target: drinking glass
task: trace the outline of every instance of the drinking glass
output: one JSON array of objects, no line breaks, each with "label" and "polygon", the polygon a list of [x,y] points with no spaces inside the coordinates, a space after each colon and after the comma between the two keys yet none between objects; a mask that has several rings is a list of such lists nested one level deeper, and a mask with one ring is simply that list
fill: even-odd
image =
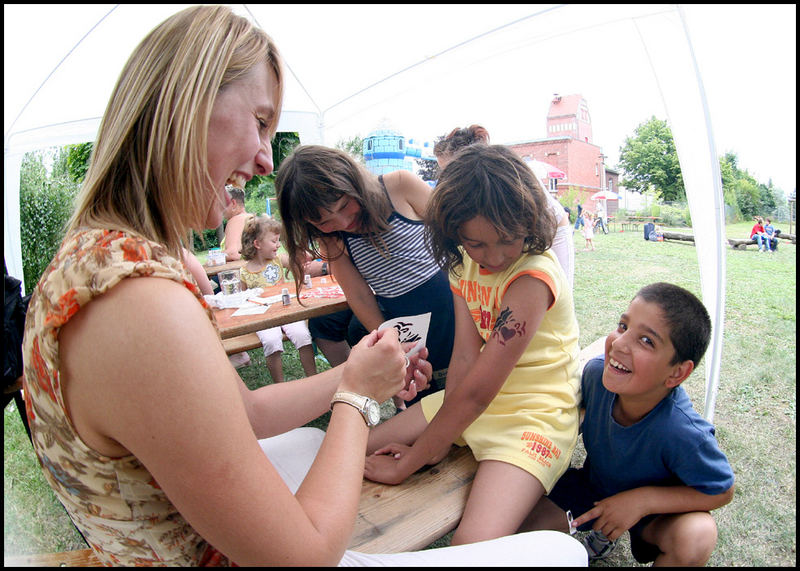
[{"label": "drinking glass", "polygon": [[219,273],[220,284],[223,295],[233,295],[241,292],[241,284],[238,270],[230,270],[228,271],[224,271]]}]

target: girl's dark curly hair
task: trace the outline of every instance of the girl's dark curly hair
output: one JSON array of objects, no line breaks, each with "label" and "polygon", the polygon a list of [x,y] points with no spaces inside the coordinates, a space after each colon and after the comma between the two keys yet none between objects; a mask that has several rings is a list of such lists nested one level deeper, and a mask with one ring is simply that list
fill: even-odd
[{"label": "girl's dark curly hair", "polygon": [[494,226],[498,233],[513,239],[524,237],[523,252],[539,254],[551,247],[556,232],[557,222],[538,179],[525,162],[508,147],[500,145],[472,145],[462,150],[442,172],[428,205],[425,216],[427,244],[440,266],[448,272],[458,269],[463,263],[459,230],[462,225],[477,216],[483,216]]},{"label": "girl's dark curly hair", "polygon": [[465,147],[478,143],[489,144],[489,133],[485,128],[479,125],[472,125],[465,128],[454,128],[448,135],[437,138],[433,150],[434,155],[438,158],[448,156],[453,154]]},{"label": "girl's dark curly hair", "polygon": [[[370,240],[380,252],[386,251],[378,235],[388,229],[387,220],[391,213],[391,204],[381,188],[376,176],[371,174],[343,150],[316,145],[303,145],[297,147],[281,164],[275,180],[275,186],[279,209],[284,229],[283,242],[289,256],[291,269],[298,289],[304,273],[302,269],[306,253],[310,253],[314,259],[323,257],[317,242],[318,238],[328,236],[341,237],[341,232],[323,233],[311,223],[321,219],[320,208],[329,209],[346,194],[358,203],[361,209],[360,221],[361,233],[369,235]],[[336,259],[343,254],[343,250],[326,255],[325,260]]]}]

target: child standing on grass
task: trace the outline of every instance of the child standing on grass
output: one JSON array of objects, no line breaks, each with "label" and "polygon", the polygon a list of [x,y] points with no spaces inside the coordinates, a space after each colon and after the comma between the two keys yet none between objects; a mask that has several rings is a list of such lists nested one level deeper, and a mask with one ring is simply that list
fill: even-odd
[{"label": "child standing on grass", "polygon": [[[240,277],[243,289],[259,287],[266,288],[285,282],[285,272],[289,262],[287,254],[278,252],[280,244],[281,223],[266,215],[260,215],[247,220],[242,233],[242,258],[248,262],[240,268]],[[268,369],[275,383],[283,382],[282,354],[283,348],[282,338],[284,333],[297,348],[302,367],[306,376],[316,375],[316,363],[309,330],[304,320],[256,332],[262,345]]]},{"label": "child standing on grass", "polygon": [[711,324],[706,308],[692,293],[671,283],[654,283],[639,290],[622,316],[616,329],[607,336],[604,355],[588,361],[582,375],[582,397],[585,414],[582,429],[587,456],[582,469],[570,468],[543,501],[539,503],[523,529],[568,529],[564,509],[577,516],[572,525],[580,530],[593,530],[583,539],[591,560],[606,558],[624,531],[630,531],[632,554],[638,562],[677,566],[682,565],[705,566],[717,542],[717,526],[709,512],[730,502],[734,491],[734,474],[714,435],[714,427],[696,412],[681,384],[698,365],[709,343]]},{"label": "child standing on grass", "polygon": [[469,446],[479,465],[461,521],[451,540],[452,545],[471,543],[515,533],[532,508],[567,469],[578,435],[578,330],[571,289],[551,247],[557,223],[538,178],[522,159],[505,146],[472,145],[459,153],[442,173],[425,216],[434,255],[448,272],[455,305],[456,335],[445,388],[371,430],[364,474],[370,481],[398,484],[426,464],[435,464],[447,455],[453,443]]},{"label": "child standing on grass", "polygon": [[584,251],[595,250],[593,242],[593,225],[592,214],[584,209],[583,217],[584,221],[581,231],[585,240],[585,244]]}]

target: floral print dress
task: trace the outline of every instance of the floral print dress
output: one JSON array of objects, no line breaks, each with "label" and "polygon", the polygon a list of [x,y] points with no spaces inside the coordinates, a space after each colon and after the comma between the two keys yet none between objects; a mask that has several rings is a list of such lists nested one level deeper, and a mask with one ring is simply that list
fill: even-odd
[{"label": "floral print dress", "polygon": [[67,235],[58,252],[35,288],[28,308],[23,346],[24,373],[23,388],[34,448],[47,481],[102,563],[109,565],[145,566],[152,565],[230,565],[230,561],[207,543],[185,520],[167,498],[147,469],[132,455],[117,458],[107,457],[91,449],[81,440],[66,410],[59,380],[59,331],[82,307],[127,278],[156,277],[170,279],[182,284],[196,296],[214,323],[213,315],[191,275],[163,246],[127,232],[108,230],[78,230]]}]

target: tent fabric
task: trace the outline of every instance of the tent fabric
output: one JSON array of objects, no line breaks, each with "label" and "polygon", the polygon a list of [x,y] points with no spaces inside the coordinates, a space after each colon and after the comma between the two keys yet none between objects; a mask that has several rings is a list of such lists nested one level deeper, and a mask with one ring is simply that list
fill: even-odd
[{"label": "tent fabric", "polygon": [[[274,38],[287,64],[287,85],[278,131],[298,131],[302,142],[332,145],[338,140],[368,133],[386,116],[403,127],[404,136],[428,140],[457,126],[479,123],[488,128],[494,142],[508,144],[541,136],[541,128],[531,124],[546,113],[529,110],[533,94],[567,88],[582,92],[591,105],[593,92],[618,89],[607,81],[610,64],[637,80],[626,82],[625,94],[605,106],[602,115],[615,116],[613,105],[641,108],[641,119],[666,112],[678,152],[694,228],[703,300],[712,318],[712,338],[705,362],[706,394],[704,416],[712,421],[721,361],[725,290],[724,208],[718,161],[704,91],[683,12],[675,5],[462,5],[456,13],[450,5],[288,5],[231,5],[236,12],[254,20]],[[50,5],[4,5],[5,46],[4,87],[4,253],[10,274],[23,278],[19,223],[19,171],[25,151],[94,140],[108,97],[128,55],[151,28],[187,5],[148,5]],[[82,26],[63,25],[67,15],[81,14]],[[519,109],[520,121],[508,121],[500,111]],[[14,29],[36,30],[9,44]],[[584,47],[572,56],[565,47]],[[436,111],[423,119],[420,109]],[[593,126],[600,145],[600,123]],[[541,58],[542,53],[560,54],[556,57]]]}]

